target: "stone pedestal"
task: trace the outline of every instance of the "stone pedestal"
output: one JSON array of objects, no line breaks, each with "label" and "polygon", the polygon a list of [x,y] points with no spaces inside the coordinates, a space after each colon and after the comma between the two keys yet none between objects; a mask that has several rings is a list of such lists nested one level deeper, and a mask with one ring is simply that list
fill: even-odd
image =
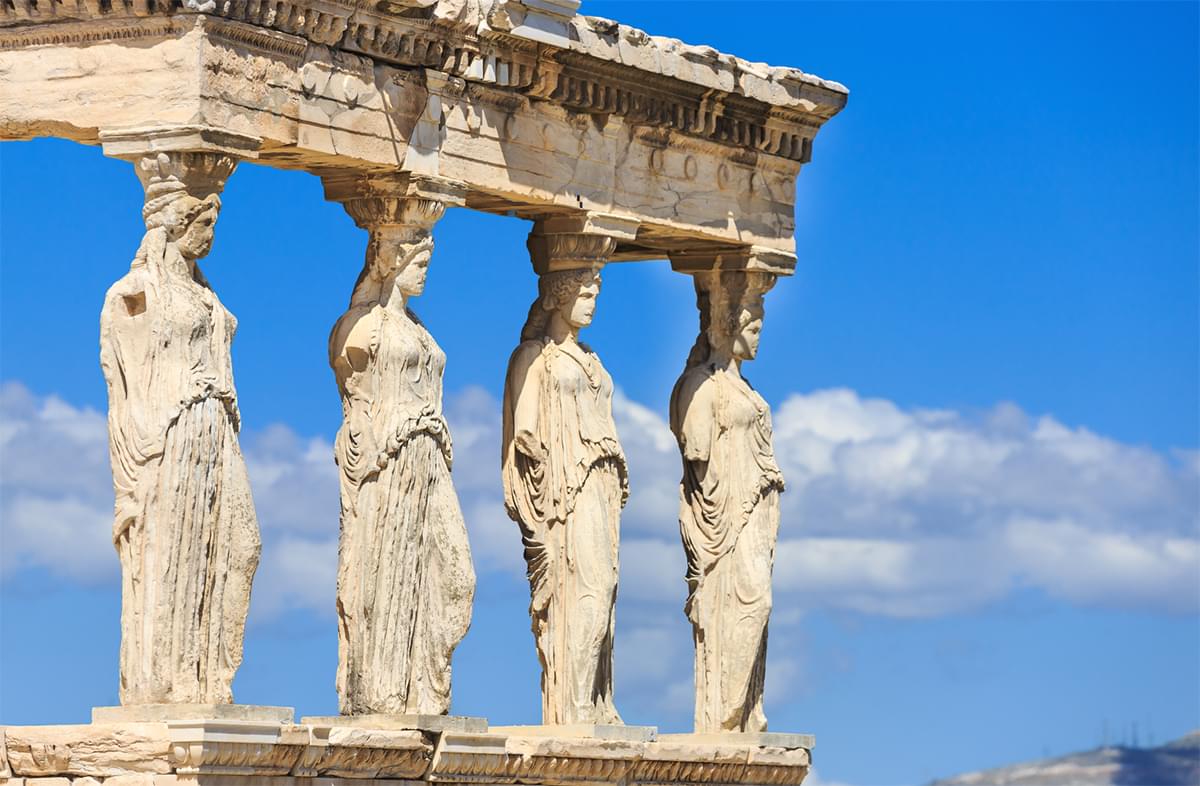
[{"label": "stone pedestal", "polygon": [[636,742],[654,742],[658,736],[656,727],[646,726],[635,726],[619,724],[580,724],[525,726],[500,726],[491,728],[494,733],[505,734],[516,736],[574,738]]},{"label": "stone pedestal", "polygon": [[488,723],[485,718],[462,716],[415,714],[382,714],[323,716],[307,716],[302,718],[301,723],[317,727],[339,727],[363,729],[412,730],[433,733],[453,732],[464,733],[484,733],[488,731]]},{"label": "stone pedestal", "polygon": [[[301,723],[249,720],[227,717],[4,728],[0,741],[0,785],[9,786],[350,786],[368,779],[391,786],[397,782],[570,785],[575,784],[715,784],[744,786],[798,786],[809,773],[811,738],[804,735],[722,735],[664,735],[652,740],[653,727],[628,727],[622,739],[614,727],[569,728],[557,727],[494,727],[482,733],[373,727],[363,718],[304,718]],[[790,747],[795,741],[807,742],[809,747]],[[286,708],[241,708],[277,711]]]},{"label": "stone pedestal", "polygon": [[797,749],[806,749],[811,751],[815,746],[815,736],[807,734],[768,732],[722,732],[720,733],[703,733],[667,734],[660,737],[662,741],[682,744],[709,745],[741,745],[764,748]]},{"label": "stone pedestal", "polygon": [[295,711],[289,707],[231,704],[147,704],[125,706],[95,707],[92,711],[92,724],[140,723],[191,720],[229,720],[252,721],[281,724],[292,724]]}]

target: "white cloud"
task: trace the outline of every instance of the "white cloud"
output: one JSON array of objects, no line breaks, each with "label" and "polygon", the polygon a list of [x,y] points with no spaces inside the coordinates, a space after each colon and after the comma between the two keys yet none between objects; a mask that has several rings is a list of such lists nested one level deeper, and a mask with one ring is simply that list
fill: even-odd
[{"label": "white cloud", "polygon": [[775,418],[777,453],[788,480],[776,584],[803,606],[825,606],[898,616],[930,615],[969,609],[1021,587],[1034,587],[1071,603],[1189,612],[1200,608],[1200,475],[1193,453],[1179,451],[1174,459],[1146,448],[1124,444],[1083,429],[1070,429],[1049,416],[1032,420],[1013,404],[1002,404],[974,419],[950,411],[902,410],[888,401],[863,399],[847,389],[789,396]]},{"label": "white cloud", "polygon": [[[53,396],[38,397],[18,382],[0,384],[0,576],[6,579],[27,568],[45,569],[53,575],[87,585],[116,583],[120,565],[111,541],[113,498],[105,417],[91,408],[76,408]],[[243,435],[242,442],[265,546],[252,600],[254,617],[265,619],[290,609],[304,609],[332,616],[338,521],[338,485],[331,444],[324,439],[302,439],[286,426],[276,425]]]},{"label": "white cloud", "polygon": [[[1186,612],[1200,607],[1200,456],[1193,450],[1167,455],[1066,426],[1049,417],[1031,418],[1010,403],[973,417],[946,410],[908,410],[843,389],[790,396],[776,412],[776,450],[789,484],[776,562],[776,620],[797,619],[807,609],[832,608],[892,616],[923,616],[968,610],[1022,588],[1036,588],[1069,603]],[[109,541],[112,502],[104,415],[8,383],[0,388],[0,505],[3,576],[34,566],[78,582],[114,581],[118,566]],[[262,620],[291,608],[331,615],[337,532],[337,476],[328,439],[300,437],[287,426],[277,425],[242,436],[265,544],[255,592],[255,615]],[[639,628],[687,627],[682,615],[684,562],[677,525],[679,457],[663,416],[618,394],[613,408],[631,468],[632,496],[623,518],[621,613]],[[469,530],[478,573],[524,574],[519,533],[504,513],[499,473],[499,403],[483,389],[470,388],[448,398],[446,407],[455,441],[454,476]]]},{"label": "white cloud", "polygon": [[0,384],[0,575],[7,576],[23,567],[41,567],[59,577],[89,584],[115,580],[119,564],[111,541],[112,519],[112,494],[105,417],[92,409],[76,409],[53,396],[37,397],[19,383]]},{"label": "white cloud", "polygon": [[256,575],[252,599],[252,620],[267,621],[286,611],[301,610],[332,618],[335,612],[335,600],[337,561],[337,539],[314,540],[284,535],[264,544],[263,560]]}]

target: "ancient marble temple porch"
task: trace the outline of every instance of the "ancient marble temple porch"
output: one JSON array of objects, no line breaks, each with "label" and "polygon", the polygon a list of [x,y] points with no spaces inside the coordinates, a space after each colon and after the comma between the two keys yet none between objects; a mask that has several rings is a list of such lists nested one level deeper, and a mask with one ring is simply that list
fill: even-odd
[{"label": "ancient marble temple porch", "polygon": [[[766,292],[796,267],[795,182],[822,125],[846,105],[846,88],[798,70],[768,66],[580,14],[579,0],[393,0],[371,4],[330,0],[12,0],[0,4],[0,139],[58,136],[93,145],[128,163],[144,187],[144,236],[130,239],[130,268],[108,291],[100,319],[115,504],[112,535],[122,573],[120,707],[95,708],[89,725],[7,727],[0,736],[0,781],[20,786],[165,786],[177,782],[251,786],[331,786],[356,779],[488,783],[800,784],[808,774],[814,740],[809,734],[768,732],[763,699],[772,563],[786,481],[773,456],[770,409],[740,374],[757,353]],[[362,270],[330,338],[329,361],[344,415],[335,445],[341,508],[337,593],[339,716],[295,718],[292,709],[235,704],[232,691],[260,549],[257,519],[239,442],[240,420],[231,350],[238,322],[202,273],[201,262],[220,235],[221,193],[241,161],[311,172],[369,238]],[[435,224],[449,207],[501,213],[529,220],[528,251],[539,283],[504,380],[502,473],[506,511],[520,534],[530,583],[530,619],[542,673],[542,726],[451,715],[451,656],[471,622],[475,581],[468,536],[453,482],[453,438],[442,412],[442,376],[447,358],[419,317]],[[681,452],[680,529],[688,564],[686,610],[695,639],[695,728],[689,735],[624,724],[614,703],[612,662],[620,519],[631,481],[612,413],[613,380],[581,336],[595,315],[604,265],[659,259],[694,280],[699,333],[666,409]]]}]

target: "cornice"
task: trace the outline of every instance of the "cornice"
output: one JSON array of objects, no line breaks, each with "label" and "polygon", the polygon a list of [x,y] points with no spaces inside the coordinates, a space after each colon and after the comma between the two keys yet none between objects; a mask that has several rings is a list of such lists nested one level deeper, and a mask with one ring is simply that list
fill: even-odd
[{"label": "cornice", "polygon": [[809,161],[814,134],[845,102],[844,94],[814,83],[797,86],[801,98],[781,106],[589,54],[486,29],[480,34],[475,25],[387,12],[388,4],[362,5],[348,0],[0,0],[0,49],[132,39],[176,34],[190,27],[185,15],[204,14],[207,26],[217,37],[298,59],[309,43],[366,56],[377,62],[409,68],[431,68],[463,80],[491,103],[515,105],[524,100],[551,102],[578,114],[621,117],[628,125],[669,130],[685,137],[711,142],[744,158],[762,155],[800,163]]}]

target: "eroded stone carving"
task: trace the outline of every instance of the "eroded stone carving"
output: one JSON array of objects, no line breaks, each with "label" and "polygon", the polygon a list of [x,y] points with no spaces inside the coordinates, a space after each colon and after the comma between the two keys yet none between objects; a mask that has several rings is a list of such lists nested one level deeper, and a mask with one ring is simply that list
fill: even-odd
[{"label": "eroded stone carving", "polygon": [[342,714],[445,714],[449,711],[451,655],[469,628],[475,581],[465,523],[451,479],[452,443],[441,409],[445,355],[407,303],[422,293],[434,244],[429,230],[444,210],[444,201],[402,193],[386,196],[370,194],[344,200],[348,211],[370,234],[365,266],[354,288],[349,309],[337,322],[330,337],[329,355],[343,403],[344,420],[334,446],[341,479],[341,529],[337,591],[339,626],[338,690]]},{"label": "eroded stone carving", "polygon": [[762,708],[773,559],[779,524],[779,497],[785,482],[773,454],[769,406],[741,375],[741,363],[756,357],[763,318],[763,294],[774,283],[774,275],[756,272],[728,271],[697,274],[695,283],[701,318],[700,334],[670,400],[671,427],[678,440],[685,468],[681,485],[680,530],[688,561],[686,613],[693,625],[695,645],[696,732],[765,731],[768,725]]},{"label": "eroded stone carving", "polygon": [[[553,237],[548,244],[569,246],[575,259],[594,260],[583,266],[544,272],[539,279],[539,291],[508,367],[503,406],[503,477],[507,512],[521,527],[531,591],[530,615],[542,670],[543,723],[548,725],[582,723],[620,723],[613,701],[612,675],[614,610],[617,587],[619,516],[628,495],[627,469],[612,415],[613,383],[596,354],[578,339],[579,330],[591,323],[600,287],[599,260],[616,245],[609,237],[577,235],[568,239]],[[533,237],[530,245],[537,262],[541,241]]]},{"label": "eroded stone carving", "polygon": [[260,550],[259,534],[244,462],[237,440],[240,422],[231,364],[231,346],[237,323],[212,290],[196,263],[210,250],[220,203],[217,194],[237,161],[221,153],[172,153],[149,154],[136,162],[147,195],[143,212],[147,230],[128,273],[107,292],[101,318],[101,361],[109,396],[108,426],[116,503],[113,538],[122,566],[122,634],[120,656],[120,696],[122,704],[232,702],[231,684],[242,657],[243,631]]}]

